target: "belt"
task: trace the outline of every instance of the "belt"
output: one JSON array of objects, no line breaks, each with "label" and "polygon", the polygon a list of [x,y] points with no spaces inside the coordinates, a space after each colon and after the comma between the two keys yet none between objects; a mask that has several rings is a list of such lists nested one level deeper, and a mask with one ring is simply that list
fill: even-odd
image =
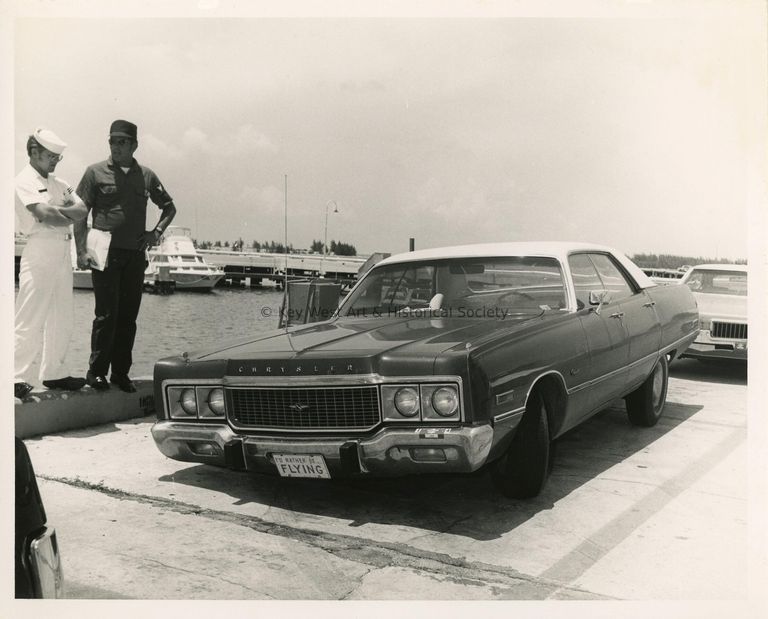
[{"label": "belt", "polygon": [[50,231],[52,232],[47,231],[41,232],[34,233],[28,237],[31,239],[34,238],[38,238],[55,239],[68,241],[72,239],[73,235],[71,233],[67,233],[61,232],[61,233]]}]

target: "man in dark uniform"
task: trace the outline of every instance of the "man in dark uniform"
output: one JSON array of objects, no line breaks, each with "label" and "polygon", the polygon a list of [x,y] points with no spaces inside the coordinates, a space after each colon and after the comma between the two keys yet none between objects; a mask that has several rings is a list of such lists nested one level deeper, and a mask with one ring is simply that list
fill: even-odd
[{"label": "man in dark uniform", "polygon": [[[177,213],[173,201],[154,172],[136,161],[133,155],[138,146],[136,125],[124,120],[116,120],[111,124],[109,139],[111,158],[87,167],[76,191],[92,214],[92,229],[111,233],[106,264],[100,271],[87,250],[87,226],[84,220],[74,226],[78,267],[84,268],[92,267],[92,278],[95,297],[95,318],[93,322],[89,368],[86,378],[87,384],[98,390],[110,389],[106,377],[111,365],[110,382],[129,393],[137,390],[128,375],[132,362],[132,352],[136,331],[136,322],[141,302],[147,249],[156,244]],[[146,209],[148,198],[162,210],[160,220],[152,230],[146,231]]]}]

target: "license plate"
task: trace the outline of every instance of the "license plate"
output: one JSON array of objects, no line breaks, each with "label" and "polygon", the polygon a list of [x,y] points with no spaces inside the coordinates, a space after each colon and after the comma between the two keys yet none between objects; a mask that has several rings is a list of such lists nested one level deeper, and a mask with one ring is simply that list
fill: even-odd
[{"label": "license plate", "polygon": [[280,476],[287,477],[318,478],[329,478],[331,477],[324,459],[322,455],[302,454],[273,454],[274,463],[277,467]]}]

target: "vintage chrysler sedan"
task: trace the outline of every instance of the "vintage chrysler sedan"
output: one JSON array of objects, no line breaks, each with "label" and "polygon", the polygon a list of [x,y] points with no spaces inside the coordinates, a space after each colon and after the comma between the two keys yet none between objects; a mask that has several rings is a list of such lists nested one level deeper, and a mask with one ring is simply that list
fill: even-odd
[{"label": "vintage chrysler sedan", "polygon": [[747,293],[748,292],[747,265],[723,264],[700,264],[688,270],[681,282],[692,290],[697,303],[700,315],[700,333],[694,342],[685,352],[684,356],[698,359],[704,361],[728,359],[732,360],[747,361],[748,352]]},{"label": "vintage chrysler sedan", "polygon": [[669,362],[688,347],[698,333],[698,311],[689,287],[656,285],[625,256],[606,247],[563,243],[508,243],[465,246],[417,251],[387,258],[366,272],[329,319],[158,361],[154,373],[158,420],[151,430],[159,450],[170,458],[295,477],[386,476],[438,472],[472,472],[487,464],[499,489],[507,496],[523,498],[539,494],[549,473],[551,441],[623,396],[631,424],[653,426],[662,413],[666,398]]}]

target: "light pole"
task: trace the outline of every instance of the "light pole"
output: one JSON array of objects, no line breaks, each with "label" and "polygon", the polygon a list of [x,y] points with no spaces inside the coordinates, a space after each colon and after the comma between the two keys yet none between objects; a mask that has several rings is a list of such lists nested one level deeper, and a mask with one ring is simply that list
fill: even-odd
[{"label": "light pole", "polygon": [[321,257],[320,274],[321,277],[324,277],[325,273],[324,268],[324,259],[328,252],[327,240],[328,220],[329,208],[330,204],[334,204],[334,213],[338,213],[338,206],[335,200],[328,200],[325,206],[325,228],[323,249],[323,253]]}]

